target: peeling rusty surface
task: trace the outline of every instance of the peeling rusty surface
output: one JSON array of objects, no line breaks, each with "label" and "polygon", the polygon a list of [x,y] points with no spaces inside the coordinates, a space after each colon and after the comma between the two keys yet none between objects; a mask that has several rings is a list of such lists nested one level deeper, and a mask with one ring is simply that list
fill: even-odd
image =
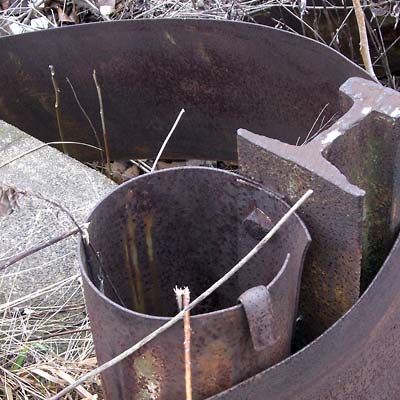
[{"label": "peeling rusty surface", "polygon": [[[341,88],[344,98],[353,103],[351,109],[347,114],[347,118],[340,121],[321,137],[319,141],[323,156],[342,172],[349,181],[366,191],[363,212],[363,251],[361,289],[365,290],[382,265],[394,242],[395,237],[399,231],[400,217],[399,179],[400,109],[400,93],[360,79],[350,79]],[[317,140],[314,146],[318,146]]]},{"label": "peeling rusty surface", "polygon": [[[263,131],[269,136],[295,144],[298,137],[304,138],[321,109],[328,103],[326,119],[339,111],[338,87],[353,75],[368,78],[367,73],[328,47],[283,31],[252,24],[221,21],[166,19],[109,22],[66,27],[0,38],[0,74],[8,78],[0,80],[0,118],[18,127],[45,142],[59,140],[54,105],[54,95],[48,65],[54,65],[60,91],[62,120],[65,139],[98,145],[89,125],[81,111],[65,78],[70,79],[84,108],[100,133],[101,129],[97,96],[91,73],[95,67],[102,92],[112,159],[154,158],[181,108],[185,108],[186,112],[163,154],[165,158],[185,159],[236,160],[236,130],[242,126],[254,131]],[[73,156],[82,160],[100,159],[98,152],[79,146],[68,146]]]},{"label": "peeling rusty surface", "polygon": [[[273,319],[274,311],[273,306],[269,292],[266,286],[258,286],[247,290],[238,298],[243,306],[249,326],[250,333],[254,349],[257,351],[261,351],[266,349],[270,352],[274,350],[280,334],[276,331]],[[289,354],[290,349],[286,348],[285,354]]]},{"label": "peeling rusty surface", "polygon": [[[400,244],[398,239],[380,271],[373,282],[357,302],[357,288],[361,282],[366,286],[371,275],[370,267],[377,270],[399,231],[399,180],[398,176],[400,131],[400,93],[361,79],[350,79],[341,88],[346,106],[351,102],[351,108],[338,122],[305,146],[291,146],[244,131],[239,131],[239,159],[242,171],[281,193],[288,202],[306,187],[314,189],[313,197],[299,212],[309,228],[313,238],[305,264],[301,296],[301,311],[306,313],[306,333],[321,331],[335,320],[326,320],[326,310],[337,312],[337,318],[346,310],[339,300],[343,297],[336,279],[342,279],[347,293],[354,288],[354,305],[348,304],[348,312],[310,345],[272,369],[263,372],[213,399],[261,399],[266,392],[270,400],[309,399],[396,399],[400,392],[398,345],[400,337],[399,320],[400,299],[399,295],[400,279],[397,269],[400,256]],[[333,303],[323,303],[329,293]]]},{"label": "peeling rusty surface", "polygon": [[271,220],[263,211],[256,207],[251,212],[244,220],[243,223],[245,227],[250,235],[257,240],[261,240],[272,228],[273,224]]},{"label": "peeling rusty surface", "polygon": [[382,268],[373,282],[353,308],[326,332],[310,345],[278,365],[255,376],[219,395],[209,398],[215,400],[248,400],[252,399],[285,400],[322,400],[326,399],[355,400],[365,399],[378,400],[393,400],[399,398],[400,388],[399,372],[400,368],[399,346],[400,334],[400,276],[399,271],[400,249],[400,238],[398,238]]},{"label": "peeling rusty surface", "polygon": [[[151,332],[178,311],[173,291],[173,287],[188,285],[194,299],[227,271],[259,241],[248,234],[243,220],[255,206],[276,223],[289,207],[273,194],[235,174],[207,168],[177,168],[139,177],[121,186],[97,206],[90,217],[89,235],[91,245],[97,250],[104,272],[99,274],[97,261],[88,250],[88,264],[81,251],[86,302],[88,309],[99,362],[105,362]],[[194,398],[199,399],[214,395],[286,358],[290,353],[304,255],[310,240],[307,230],[298,217],[294,215],[282,228],[265,248],[250,261],[248,265],[195,310],[191,319]],[[147,345],[139,352],[106,372],[103,377],[107,399],[179,399],[184,398],[183,326],[178,324]],[[254,331],[254,318],[262,320],[265,325],[271,327],[271,334]],[[117,297],[107,281],[101,278],[105,271],[128,309],[117,305]],[[149,257],[149,236],[143,235],[151,215],[151,234],[154,257]],[[154,282],[151,267],[157,271],[158,282]],[[132,255],[127,257],[126,243]],[[153,295],[157,284],[158,296]],[[260,291],[269,295],[259,297]],[[158,302],[162,303],[163,309],[161,313]],[[237,301],[238,296],[246,309]],[[105,296],[99,291],[103,286]]]},{"label": "peeling rusty surface", "polygon": [[345,109],[352,102],[351,109],[328,130],[309,143],[301,146],[293,146],[243,130],[239,130],[239,161],[241,172],[281,194],[291,203],[308,188],[315,190],[312,199],[305,204],[300,213],[310,230],[314,239],[308,255],[304,272],[300,307],[305,319],[304,334],[309,340],[320,334],[330,326],[356,302],[362,290],[370,282],[373,268],[375,273],[388,253],[398,230],[398,216],[392,210],[399,209],[398,199],[394,197],[396,161],[399,139],[399,125],[396,119],[400,95],[396,92],[371,82],[352,78],[341,87]]}]

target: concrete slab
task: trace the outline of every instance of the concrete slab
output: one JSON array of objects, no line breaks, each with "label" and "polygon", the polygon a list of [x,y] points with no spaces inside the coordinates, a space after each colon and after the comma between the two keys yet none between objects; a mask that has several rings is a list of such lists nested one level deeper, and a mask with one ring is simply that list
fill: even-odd
[{"label": "concrete slab", "polygon": [[[0,217],[0,262],[15,254],[24,250],[39,242],[56,236],[70,229],[74,226],[65,213],[49,203],[30,194],[39,194],[45,198],[55,201],[70,211],[76,220],[81,223],[95,203],[115,187],[115,183],[96,171],[50,147],[45,147],[0,168],[0,188],[9,187],[30,193],[19,198],[19,207],[10,214]],[[0,303],[10,302],[59,282],[63,282],[44,295],[37,297],[37,301],[45,301],[47,306],[51,304],[63,304],[72,295],[80,295],[80,289],[76,248],[76,237],[71,237],[18,262],[0,274]],[[21,154],[42,144],[41,142],[10,125],[0,120],[0,166]],[[12,305],[19,306],[17,302]]]}]

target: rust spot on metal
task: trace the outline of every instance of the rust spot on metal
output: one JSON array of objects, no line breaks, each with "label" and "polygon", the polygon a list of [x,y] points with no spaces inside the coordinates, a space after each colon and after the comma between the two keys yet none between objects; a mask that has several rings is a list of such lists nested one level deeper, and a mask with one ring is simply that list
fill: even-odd
[{"label": "rust spot on metal", "polygon": [[234,375],[233,366],[230,361],[233,355],[232,349],[224,340],[213,340],[208,343],[204,349],[204,353],[200,355],[196,363],[197,364],[195,381],[197,379],[203,384],[203,396],[208,397],[225,389],[223,387],[229,387],[234,380]]},{"label": "rust spot on metal", "polygon": [[141,270],[139,263],[138,252],[136,242],[136,225],[130,211],[128,212],[127,221],[127,238],[125,244],[126,251],[127,256],[129,273],[129,279],[130,283],[133,293],[133,299],[134,309],[140,312],[145,312],[144,296],[143,291],[143,284]]},{"label": "rust spot on metal", "polygon": [[272,228],[273,224],[271,220],[263,211],[256,207],[255,207],[253,211],[244,219],[243,223],[249,233],[257,240],[261,240]]},{"label": "rust spot on metal", "polygon": [[[238,181],[238,175],[210,168],[186,168],[165,170],[135,178],[118,188],[97,207],[90,218],[89,233],[93,247],[99,250],[104,269],[126,304],[133,304],[132,310],[118,308],[115,303],[118,299],[105,283],[105,296],[93,285],[97,281],[88,279],[98,267],[89,252],[82,261],[88,268],[83,270],[86,290],[90,290],[88,309],[93,325],[93,333],[100,359],[108,359],[111,355],[110,348],[123,348],[147,335],[149,329],[164,322],[166,317],[176,314],[177,308],[173,287],[187,285],[196,297],[227,271],[258,242],[245,228],[243,221],[248,215],[249,206],[256,207],[259,220],[264,223],[267,214],[271,220],[277,220],[290,208],[282,200],[258,185],[244,185]],[[204,398],[218,393],[285,358],[289,354],[297,308],[299,286],[304,256],[310,240],[307,230],[298,217],[294,215],[276,235],[270,246],[266,246],[244,269],[194,311],[191,318],[193,381],[195,398]],[[140,379],[141,385],[122,387],[121,378],[109,381],[105,375],[107,395],[113,399],[120,387],[130,395],[141,398],[149,393],[149,385],[156,389],[160,400],[184,397],[183,328],[178,324],[146,346],[147,354],[157,354],[157,358],[164,360],[162,371],[164,377],[161,381],[155,376]],[[272,337],[267,333],[257,342],[251,322],[255,314],[238,303],[237,298],[253,286],[267,286],[273,312],[266,314],[264,322],[274,328]],[[142,359],[135,361],[141,354],[132,354],[131,363],[142,366],[145,371],[153,365],[148,355],[144,366]],[[129,373],[123,369],[123,365],[116,365],[115,370],[128,379]],[[131,268],[123,272],[119,267],[128,258]],[[262,311],[265,304],[260,297],[258,309]],[[269,345],[264,348],[258,346],[261,342]],[[159,304],[164,306],[159,316]]]},{"label": "rust spot on metal", "polygon": [[152,230],[154,222],[154,219],[152,215],[144,215],[145,233],[145,239],[147,250],[148,262],[151,273],[152,281],[152,289],[153,293],[152,297],[153,303],[153,312],[159,315],[163,315],[163,306],[161,300],[160,293],[161,291],[159,278],[157,268],[155,261],[154,247],[153,245]]},{"label": "rust spot on metal", "polygon": [[144,352],[138,357],[134,359],[133,366],[136,382],[138,388],[137,395],[137,400],[157,400],[162,398],[161,390],[163,379],[163,365],[161,360],[154,356],[152,352],[149,350]]}]

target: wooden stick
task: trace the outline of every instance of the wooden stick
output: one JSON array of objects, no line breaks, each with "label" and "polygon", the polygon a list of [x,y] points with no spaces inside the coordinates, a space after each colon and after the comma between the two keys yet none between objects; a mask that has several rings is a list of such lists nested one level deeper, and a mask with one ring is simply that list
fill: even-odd
[{"label": "wooden stick", "polygon": [[4,303],[0,305],[0,312],[4,312],[6,310],[16,306],[19,304],[32,300],[38,297],[53,291],[59,287],[78,279],[81,275],[78,273],[67,278],[45,287],[34,292],[17,299]]},{"label": "wooden stick", "polygon": [[60,139],[62,143],[63,152],[67,155],[68,155],[67,147],[66,146],[64,142],[65,142],[64,134],[63,132],[61,120],[60,103],[60,90],[55,77],[55,70],[53,65],[49,65],[50,72],[55,94],[55,107],[57,122],[59,133]]},{"label": "wooden stick", "polygon": [[[190,315],[190,311],[187,311],[184,316],[184,345],[185,367],[185,378],[186,396],[186,400],[192,400],[192,382],[191,359],[191,338]],[[183,291],[183,307],[186,308],[190,305],[190,292],[188,287],[185,287]]]},{"label": "wooden stick", "polygon": [[361,5],[360,0],[352,0],[357,21],[358,28],[360,37],[360,51],[363,61],[365,68],[370,75],[376,80],[378,80],[374,72],[371,59],[366,28],[365,21],[365,17],[364,12]]},{"label": "wooden stick", "polygon": [[[82,105],[79,99],[74,87],[68,77],[66,77],[66,80],[69,85],[74,96],[76,102],[82,113],[88,122],[90,126],[96,140],[97,144],[100,149],[102,148],[101,142],[96,130],[89,116]],[[103,152],[101,149],[100,151],[101,162],[103,166],[104,164],[103,156]],[[75,3],[73,3],[73,7],[75,7]]]},{"label": "wooden stick", "polygon": [[52,142],[44,143],[19,155],[8,161],[0,165],[0,168],[2,168],[21,158],[34,152],[41,149],[41,148],[55,144],[69,144],[80,145],[92,148],[97,150],[102,151],[102,149],[92,145],[84,143],[71,141],[62,142],[56,141],[57,142]]},{"label": "wooden stick", "polygon": [[[186,396],[186,400],[192,400],[192,383],[191,360],[191,338],[190,315],[190,311],[186,311],[184,318],[184,348],[185,378]],[[176,297],[178,305],[178,310],[180,311],[184,308],[188,307],[190,303],[190,292],[188,287],[182,288],[175,287],[174,290]]]},{"label": "wooden stick", "polygon": [[93,70],[93,80],[94,80],[97,91],[99,103],[100,111],[100,115],[103,133],[104,146],[105,150],[107,168],[106,169],[107,175],[110,179],[112,174],[111,167],[111,163],[110,150],[108,140],[108,135],[106,129],[103,103],[101,89],[99,84],[98,83],[96,74],[96,70]]},{"label": "wooden stick", "polygon": [[131,347],[121,353],[112,359],[86,374],[64,389],[54,396],[49,400],[56,400],[60,399],[81,384],[87,380],[106,370],[121,361],[135,352],[156,337],[171,327],[184,317],[186,313],[192,309],[209,296],[243,267],[252,257],[256,255],[275,234],[280,228],[307,199],[312,195],[313,191],[309,189],[288,211],[265,236],[259,243],[228,272],[181,311],[157,329]]},{"label": "wooden stick", "polygon": [[11,257],[7,259],[4,263],[0,264],[0,271],[5,269],[23,259],[39,251],[52,245],[73,235],[81,231],[76,227],[64,233],[51,239],[46,241],[41,242],[34,246]]},{"label": "wooden stick", "polygon": [[181,110],[171,129],[163,143],[158,153],[151,169],[151,172],[154,172],[156,168],[158,162],[167,144],[170,139],[180,120],[182,116],[185,111],[186,110],[182,109]]}]

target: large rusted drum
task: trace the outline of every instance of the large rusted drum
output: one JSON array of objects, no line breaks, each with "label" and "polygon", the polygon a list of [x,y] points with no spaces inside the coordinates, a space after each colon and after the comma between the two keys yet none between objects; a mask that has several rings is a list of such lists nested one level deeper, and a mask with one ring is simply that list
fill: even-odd
[{"label": "large rusted drum", "polygon": [[[248,253],[288,209],[287,205],[272,193],[235,174],[207,168],[179,168],[146,175],[132,180],[118,188],[98,205],[88,219],[91,248],[80,248],[86,300],[99,363],[103,363],[137,342],[178,312],[173,290],[176,285],[189,287],[193,298],[198,296]],[[310,240],[307,229],[295,214],[252,261],[195,309],[191,319],[192,335],[192,359],[194,399],[203,399],[224,390],[287,357],[290,353],[292,335],[297,306],[303,259]],[[138,352],[104,373],[103,382],[107,399],[181,399],[185,398],[184,373],[183,328],[179,323],[155,339]]]}]

